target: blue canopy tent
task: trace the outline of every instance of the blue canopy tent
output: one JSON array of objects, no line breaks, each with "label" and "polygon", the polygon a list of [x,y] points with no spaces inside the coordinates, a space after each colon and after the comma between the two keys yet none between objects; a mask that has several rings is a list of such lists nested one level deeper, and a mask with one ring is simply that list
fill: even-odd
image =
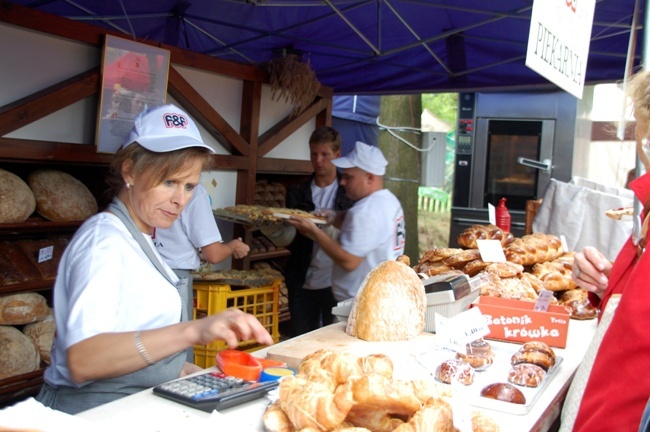
[{"label": "blue canopy tent", "polygon": [[[128,0],[100,2],[93,0],[13,0],[18,4],[68,18],[116,30],[128,38],[134,36],[237,62],[258,64],[288,52],[297,53],[312,66],[322,84],[332,87],[336,95],[389,94],[555,87],[549,81],[524,65],[533,0],[176,0]],[[586,84],[618,81],[624,77],[630,32],[641,34],[643,23],[631,28],[635,0],[597,0],[586,74]],[[642,48],[639,42],[633,61],[633,66],[639,66]]]}]

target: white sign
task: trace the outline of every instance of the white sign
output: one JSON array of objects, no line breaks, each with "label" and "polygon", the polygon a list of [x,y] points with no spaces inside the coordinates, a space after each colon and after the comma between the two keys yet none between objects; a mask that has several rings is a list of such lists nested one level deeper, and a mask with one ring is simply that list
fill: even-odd
[{"label": "white sign", "polygon": [[466,354],[466,344],[472,341],[490,334],[490,330],[486,320],[478,308],[470,308],[470,309],[454,316],[449,318],[437,313],[434,315],[436,334],[444,347],[460,353]]},{"label": "white sign", "polygon": [[595,0],[535,0],[532,11],[526,61],[527,66],[568,92],[581,99],[583,92],[595,5]]}]

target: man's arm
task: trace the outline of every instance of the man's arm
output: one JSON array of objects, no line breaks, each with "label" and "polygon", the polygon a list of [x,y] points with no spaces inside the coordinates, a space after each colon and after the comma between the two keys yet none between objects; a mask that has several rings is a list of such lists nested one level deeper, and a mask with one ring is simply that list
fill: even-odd
[{"label": "man's arm", "polygon": [[241,238],[238,238],[226,243],[218,242],[212,243],[201,248],[201,258],[206,261],[215,264],[220,263],[232,255],[235,258],[239,259],[244,257],[250,252],[250,247],[243,242]]},{"label": "man's arm", "polygon": [[362,263],[364,258],[349,253],[334,239],[328,236],[325,232],[320,229],[311,221],[306,218],[292,217],[285,221],[294,226],[302,234],[310,238],[319,244],[322,250],[338,265],[347,271],[353,271]]}]

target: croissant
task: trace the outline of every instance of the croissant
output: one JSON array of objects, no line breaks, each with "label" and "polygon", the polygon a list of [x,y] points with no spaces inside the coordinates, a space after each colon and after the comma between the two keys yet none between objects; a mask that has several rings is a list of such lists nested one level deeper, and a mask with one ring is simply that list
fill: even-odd
[{"label": "croissant", "polygon": [[286,376],[281,380],[279,388],[280,398],[280,407],[294,427],[299,430],[307,428],[316,428],[316,430],[330,430],[342,423],[352,407],[354,402],[350,383],[340,385],[333,394],[325,385],[296,376]]},{"label": "croissant", "polygon": [[426,431],[447,432],[455,432],[452,409],[446,399],[433,397],[428,400],[422,408],[410,418],[408,422],[401,425],[394,429],[395,432],[422,432]]},{"label": "croissant", "polygon": [[405,382],[401,381],[394,381],[378,374],[371,374],[357,377],[351,381],[353,397],[356,409],[360,409],[360,406],[366,406],[370,409],[381,410],[394,415],[400,415],[409,416],[413,414],[421,408],[421,403],[415,395],[412,386]]}]

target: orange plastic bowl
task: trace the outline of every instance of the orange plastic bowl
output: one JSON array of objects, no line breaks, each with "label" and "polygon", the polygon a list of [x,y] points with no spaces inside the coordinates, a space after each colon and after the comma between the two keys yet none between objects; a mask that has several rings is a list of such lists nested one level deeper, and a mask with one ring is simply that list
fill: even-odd
[{"label": "orange plastic bowl", "polygon": [[259,379],[262,369],[262,364],[253,356],[246,352],[228,349],[217,353],[216,362],[221,371],[227,375],[237,377],[249,381],[256,381]]}]

